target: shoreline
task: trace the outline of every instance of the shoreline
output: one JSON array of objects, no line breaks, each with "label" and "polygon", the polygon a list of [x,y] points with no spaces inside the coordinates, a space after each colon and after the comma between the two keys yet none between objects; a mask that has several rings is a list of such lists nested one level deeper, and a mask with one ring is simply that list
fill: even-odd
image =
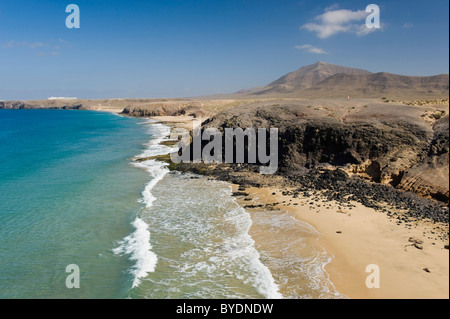
[{"label": "shoreline", "polygon": [[[449,251],[443,248],[444,243],[431,233],[432,225],[424,223],[413,229],[408,229],[404,226],[395,224],[394,220],[384,214],[355,202],[356,207],[351,210],[339,210],[339,203],[334,202],[328,203],[325,198],[310,207],[311,198],[301,196],[294,198],[288,195],[282,195],[283,189],[274,187],[262,188],[251,187],[244,189],[248,194],[265,205],[285,210],[295,215],[297,219],[310,225],[321,234],[317,244],[333,256],[331,262],[324,267],[327,272],[332,283],[340,293],[354,299],[378,299],[382,298],[407,299],[449,298]],[[365,283],[367,278],[366,267],[371,264],[378,264],[380,271],[380,288],[367,288]],[[415,248],[409,241],[410,236],[424,241],[422,249]],[[329,209],[325,208],[324,203],[331,205]]]},{"label": "shoreline", "polygon": [[[307,223],[321,234],[317,244],[319,249],[323,249],[334,257],[325,267],[329,279],[339,293],[354,299],[376,299],[385,298],[406,299],[449,298],[449,251],[443,246],[449,243],[438,236],[443,232],[435,229],[436,224],[422,221],[398,224],[397,220],[373,208],[367,207],[357,202],[351,202],[351,207],[342,208],[340,203],[328,200],[324,195],[313,203],[311,198],[300,194],[296,196],[282,193],[289,188],[280,185],[269,187],[245,187],[245,192],[264,206],[279,210],[285,210],[293,214],[297,220]],[[380,288],[366,288],[366,267],[372,264],[378,265],[380,270]],[[151,117],[151,118],[174,127],[192,128],[192,117]],[[424,242],[417,248],[410,241],[410,237]],[[238,186],[235,181],[228,181],[236,192]],[[244,200],[237,200],[243,208],[247,209]],[[207,174],[213,178],[218,179],[214,174]]]}]

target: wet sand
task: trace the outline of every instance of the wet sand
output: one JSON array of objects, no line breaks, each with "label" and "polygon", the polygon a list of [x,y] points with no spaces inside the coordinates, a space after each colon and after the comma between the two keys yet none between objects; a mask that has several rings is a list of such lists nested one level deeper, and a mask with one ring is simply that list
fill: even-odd
[{"label": "wet sand", "polygon": [[[434,224],[424,222],[409,229],[403,225],[399,225],[385,214],[366,207],[358,203],[352,203],[357,207],[339,209],[339,203],[322,201],[314,202],[311,206],[312,198],[285,196],[281,194],[281,190],[274,188],[248,188],[244,191],[264,205],[278,203],[274,208],[279,210],[283,209],[295,214],[296,218],[313,226],[322,236],[316,243],[334,256],[332,260],[325,268],[330,275],[330,279],[339,292],[351,298],[449,298],[449,251],[444,248],[445,243],[438,239]],[[372,273],[366,273],[366,267],[372,264],[378,265],[380,272],[380,288],[367,288],[365,279]],[[415,247],[409,241],[410,236],[424,241],[422,250]]]}]

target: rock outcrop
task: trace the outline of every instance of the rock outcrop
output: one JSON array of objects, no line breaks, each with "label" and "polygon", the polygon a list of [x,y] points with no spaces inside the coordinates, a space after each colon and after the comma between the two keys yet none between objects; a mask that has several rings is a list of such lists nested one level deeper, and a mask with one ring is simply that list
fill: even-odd
[{"label": "rock outcrop", "polygon": [[[328,111],[333,110],[333,106],[323,110],[299,103],[283,102],[284,104],[257,103],[218,114],[203,123],[203,129],[210,127],[222,128],[274,128],[279,128],[279,173],[286,175],[295,174],[322,167],[339,167],[350,175],[354,174],[376,183],[387,184],[402,190],[415,192],[424,197],[430,197],[448,203],[449,198],[448,129],[448,114],[431,126],[425,121],[421,121],[419,114],[422,110],[410,107],[409,114],[400,115],[403,111],[403,106],[394,106],[390,112],[382,106],[358,107],[350,107],[353,113],[344,112],[345,116],[330,117]],[[373,109],[378,108],[378,112]]]},{"label": "rock outcrop", "polygon": [[434,126],[434,134],[431,143],[429,144],[427,156],[421,162],[407,170],[398,186],[401,189],[414,192],[426,197],[431,197],[439,200],[448,202],[449,198],[449,189],[448,185],[449,181],[449,116],[447,115],[436,122]]},{"label": "rock outcrop", "polygon": [[83,109],[90,109],[88,108],[84,108],[82,103],[78,101],[77,102],[67,103],[57,102],[50,100],[44,100],[42,101],[0,101],[0,109],[74,109],[78,110]]},{"label": "rock outcrop", "polygon": [[125,107],[122,113],[129,116],[140,117],[165,116],[176,116],[183,115],[197,117],[207,117],[212,114],[206,110],[202,108],[201,102],[175,102],[166,102],[150,103],[142,105],[130,106]]}]

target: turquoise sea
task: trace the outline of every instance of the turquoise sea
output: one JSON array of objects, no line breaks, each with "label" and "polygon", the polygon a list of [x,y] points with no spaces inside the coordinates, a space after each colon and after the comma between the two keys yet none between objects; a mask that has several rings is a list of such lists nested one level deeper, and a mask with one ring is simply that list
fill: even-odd
[{"label": "turquoise sea", "polygon": [[[140,152],[148,137],[143,127],[137,124],[138,120],[97,112],[44,110],[0,110],[0,223],[0,298],[60,298],[103,297],[108,298],[123,297],[127,290],[127,278],[124,273],[131,263],[123,258],[117,258],[111,253],[112,243],[131,231],[130,222],[140,205],[137,201],[140,197],[141,189],[148,179],[147,173],[129,166],[130,158]],[[76,264],[80,267],[81,281],[80,289],[66,289],[66,266],[70,264]]]},{"label": "turquoise sea", "polygon": [[[127,118],[104,112],[57,110],[0,110],[0,298],[330,298],[341,297],[329,280],[323,267],[332,258],[326,252],[316,250],[310,243],[320,235],[309,226],[296,220],[286,212],[248,212],[239,206],[231,194],[231,185],[192,175],[170,172],[163,163],[150,160],[135,163],[134,158],[168,153],[171,149],[158,143],[170,134],[170,127],[144,119]],[[80,288],[66,288],[66,266],[76,264],[80,271]]]}]

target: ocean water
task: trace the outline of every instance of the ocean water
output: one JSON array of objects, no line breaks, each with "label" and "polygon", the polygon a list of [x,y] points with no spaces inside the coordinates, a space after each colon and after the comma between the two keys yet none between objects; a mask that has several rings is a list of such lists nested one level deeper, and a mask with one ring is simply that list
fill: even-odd
[{"label": "ocean water", "polygon": [[[129,165],[130,159],[142,150],[149,137],[145,128],[135,119],[125,118],[106,113],[81,111],[33,110],[0,110],[0,212],[0,298],[120,298],[126,295],[130,279],[123,275],[133,263],[125,258],[117,258],[111,251],[114,242],[132,231],[130,223],[141,206],[138,202],[143,186],[148,182],[148,174]],[[66,268],[70,263],[80,266],[80,289],[68,289],[65,284]]]},{"label": "ocean water", "polygon": [[[29,110],[0,110],[0,298],[342,298],[334,288],[323,268],[332,257],[314,245],[320,235],[310,226],[298,221],[286,212],[246,211],[231,197],[231,185],[194,175],[169,172],[164,163],[151,160],[137,162],[133,159],[168,153],[171,149],[158,143],[170,134],[170,128],[150,120],[127,118],[107,113],[83,111]],[[65,267],[75,263],[80,269],[80,288],[68,289],[65,284],[68,274]]]}]

